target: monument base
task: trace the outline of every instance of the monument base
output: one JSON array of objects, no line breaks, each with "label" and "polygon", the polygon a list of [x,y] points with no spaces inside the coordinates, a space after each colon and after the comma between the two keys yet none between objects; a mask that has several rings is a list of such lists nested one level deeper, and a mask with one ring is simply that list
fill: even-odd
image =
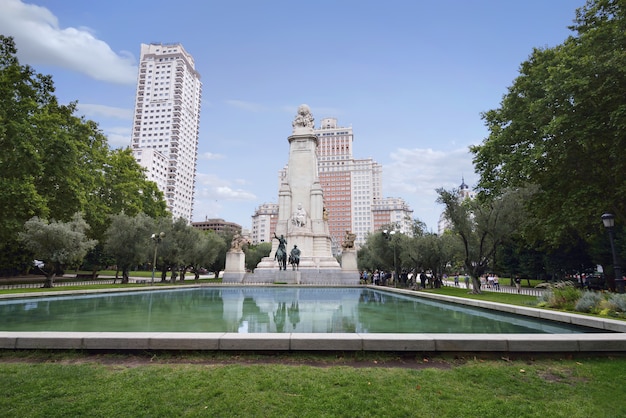
[{"label": "monument base", "polygon": [[358,271],[353,271],[347,272],[340,269],[314,269],[304,268],[294,271],[288,267],[288,270],[278,270],[278,268],[269,269],[261,268],[255,269],[254,273],[246,273],[242,284],[279,284],[322,285],[345,286],[359,285],[359,275]]},{"label": "monument base", "polygon": [[226,260],[222,283],[242,283],[246,274],[245,269],[245,253],[238,251],[229,251],[226,255]]},{"label": "monument base", "polygon": [[342,252],[341,261],[342,270],[347,271],[352,271],[358,274],[357,259],[357,254],[356,250],[352,248],[353,249],[346,249]]}]

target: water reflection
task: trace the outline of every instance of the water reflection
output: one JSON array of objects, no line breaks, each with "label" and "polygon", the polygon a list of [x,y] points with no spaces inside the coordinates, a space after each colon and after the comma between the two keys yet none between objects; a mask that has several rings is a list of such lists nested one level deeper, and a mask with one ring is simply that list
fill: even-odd
[{"label": "water reflection", "polygon": [[556,333],[587,332],[591,330],[512,315],[362,288],[300,288],[227,287],[221,288],[180,289],[169,291],[130,292],[68,297],[53,297],[0,301],[0,331],[59,331],[196,332],[280,333]]}]

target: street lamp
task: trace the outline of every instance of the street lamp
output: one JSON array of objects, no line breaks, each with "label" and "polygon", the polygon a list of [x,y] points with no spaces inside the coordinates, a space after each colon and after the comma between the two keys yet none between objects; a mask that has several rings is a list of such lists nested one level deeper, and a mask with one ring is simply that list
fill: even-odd
[{"label": "street lamp", "polygon": [[614,242],[614,229],[615,215],[608,213],[606,213],[601,216],[604,226],[608,230],[612,254],[613,260],[613,266],[615,277],[616,292],[620,293],[624,293],[625,289],[624,282],[622,275],[621,268],[619,264],[617,252],[616,253]]},{"label": "street lamp", "polygon": [[[394,237],[397,231],[395,230],[390,231],[388,230],[383,230],[383,233],[386,239],[392,242],[393,253],[394,279],[394,287],[396,287],[399,277],[397,269],[396,254],[396,245],[397,243]],[[402,233],[402,231],[398,232]]]},{"label": "street lamp", "polygon": [[157,256],[157,252],[158,246],[161,242],[165,236],[165,232],[161,232],[158,234],[152,234],[151,237],[154,243],[154,256],[153,261],[152,276],[151,283],[153,286],[155,277],[155,272]]}]

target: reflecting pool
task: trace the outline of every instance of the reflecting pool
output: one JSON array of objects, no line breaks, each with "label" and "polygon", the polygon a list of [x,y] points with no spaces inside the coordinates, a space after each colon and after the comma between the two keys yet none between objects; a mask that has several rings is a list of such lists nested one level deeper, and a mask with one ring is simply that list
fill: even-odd
[{"label": "reflecting pool", "polygon": [[471,307],[386,292],[382,290],[366,288],[268,287],[204,287],[199,288],[30,298],[0,301],[0,331],[67,331],[82,332],[105,331],[132,332],[227,332],[250,333],[550,333],[554,334],[598,332],[593,329]]}]

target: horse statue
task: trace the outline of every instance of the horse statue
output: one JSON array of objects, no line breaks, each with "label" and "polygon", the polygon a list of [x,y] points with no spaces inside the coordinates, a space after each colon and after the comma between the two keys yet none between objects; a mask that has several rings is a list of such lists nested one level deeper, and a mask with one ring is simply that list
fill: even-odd
[{"label": "horse statue", "polygon": [[298,270],[299,268],[300,256],[301,252],[297,247],[297,245],[294,245],[294,247],[291,251],[289,257],[289,263],[292,267],[292,270]]},{"label": "horse statue", "polygon": [[286,247],[287,241],[282,234],[279,238],[274,232],[274,238],[278,240],[279,244],[275,254],[275,258],[278,262],[279,266],[279,270],[286,270],[287,255],[286,251]]},{"label": "horse statue", "polygon": [[275,258],[278,262],[279,266],[279,270],[286,270],[287,255],[285,251],[281,248],[279,247],[276,252],[275,257]]}]

